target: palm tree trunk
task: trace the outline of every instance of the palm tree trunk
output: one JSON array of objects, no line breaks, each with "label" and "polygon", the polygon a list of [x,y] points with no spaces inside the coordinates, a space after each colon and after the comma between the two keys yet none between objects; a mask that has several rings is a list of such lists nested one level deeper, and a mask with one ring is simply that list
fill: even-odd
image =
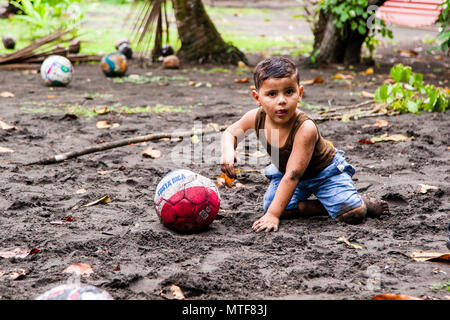
[{"label": "palm tree trunk", "polygon": [[[351,30],[350,26],[346,26],[347,31],[343,37],[341,30],[337,28],[333,21],[334,17],[331,13],[327,13],[320,11],[318,19],[314,27],[313,33],[315,39],[313,52],[318,52],[315,57],[316,63],[320,64],[323,63],[335,63],[356,64],[360,63],[361,57],[361,49],[365,39],[369,33],[368,27],[365,34],[361,34],[358,30]],[[369,0],[369,6],[372,5],[381,6],[387,0]]]},{"label": "palm tree trunk", "polygon": [[178,34],[182,44],[180,49],[176,54],[182,59],[203,63],[210,62],[228,64],[237,64],[239,60],[248,63],[244,54],[232,45],[224,41],[212,22],[207,13],[201,0],[172,0],[176,20],[177,24]]}]

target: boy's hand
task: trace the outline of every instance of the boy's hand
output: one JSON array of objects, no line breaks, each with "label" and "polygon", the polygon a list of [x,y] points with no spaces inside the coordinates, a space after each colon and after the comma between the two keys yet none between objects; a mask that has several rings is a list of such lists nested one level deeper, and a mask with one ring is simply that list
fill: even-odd
[{"label": "boy's hand", "polygon": [[274,230],[272,231],[277,231],[278,229],[279,222],[279,218],[269,213],[266,213],[266,214],[256,221],[254,223],[252,227],[253,230],[257,232],[264,231],[268,232]]},{"label": "boy's hand", "polygon": [[228,156],[223,156],[222,159],[221,164],[221,168],[222,172],[226,173],[230,178],[236,178],[236,173],[234,167],[234,163],[240,161],[238,154],[235,150],[232,157]]}]

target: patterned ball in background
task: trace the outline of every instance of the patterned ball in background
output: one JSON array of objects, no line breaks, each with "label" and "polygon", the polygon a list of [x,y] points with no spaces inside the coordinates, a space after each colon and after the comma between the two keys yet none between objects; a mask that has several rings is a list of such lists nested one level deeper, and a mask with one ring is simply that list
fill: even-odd
[{"label": "patterned ball in background", "polygon": [[126,73],[128,66],[127,58],[123,53],[119,52],[116,52],[105,55],[102,59],[100,65],[102,70],[107,77],[113,77],[122,76]]},{"label": "patterned ball in background", "polygon": [[111,295],[107,292],[94,286],[87,285],[63,284],[65,285],[60,285],[49,290],[37,297],[35,300],[114,300]]},{"label": "patterned ball in background", "polygon": [[45,83],[50,86],[64,86],[70,83],[72,79],[73,73],[73,67],[70,61],[65,57],[57,55],[51,55],[44,60],[41,66],[40,71],[42,77]]}]

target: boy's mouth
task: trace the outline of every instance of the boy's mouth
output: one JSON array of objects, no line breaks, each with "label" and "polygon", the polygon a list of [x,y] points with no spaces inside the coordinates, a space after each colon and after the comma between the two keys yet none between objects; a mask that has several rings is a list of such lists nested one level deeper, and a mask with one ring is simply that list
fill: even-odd
[{"label": "boy's mouth", "polygon": [[277,115],[282,116],[288,113],[288,111],[284,109],[280,109],[282,110],[277,110],[276,113]]}]

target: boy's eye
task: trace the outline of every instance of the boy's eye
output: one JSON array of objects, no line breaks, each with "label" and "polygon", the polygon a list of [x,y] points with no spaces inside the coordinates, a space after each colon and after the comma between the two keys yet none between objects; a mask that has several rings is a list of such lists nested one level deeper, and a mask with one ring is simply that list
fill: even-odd
[{"label": "boy's eye", "polygon": [[268,91],[268,96],[272,97],[276,96],[276,92],[274,91],[270,91],[269,93]]},{"label": "boy's eye", "polygon": [[286,91],[286,95],[287,94],[289,95],[293,93],[293,89],[289,89]]}]

